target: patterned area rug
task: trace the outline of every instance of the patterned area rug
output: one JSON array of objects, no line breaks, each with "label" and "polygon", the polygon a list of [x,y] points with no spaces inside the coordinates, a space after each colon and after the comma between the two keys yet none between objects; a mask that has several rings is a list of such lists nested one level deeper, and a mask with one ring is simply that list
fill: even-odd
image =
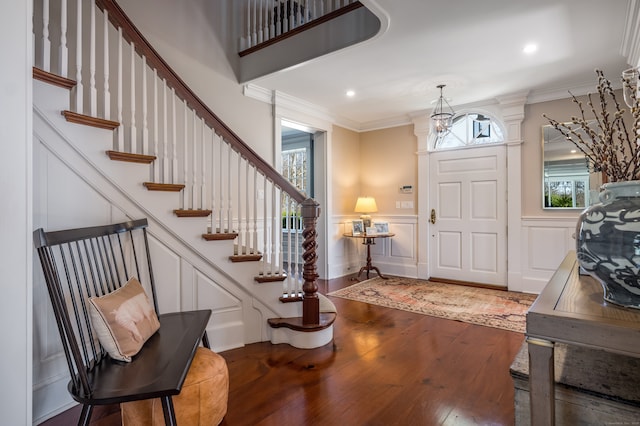
[{"label": "patterned area rug", "polygon": [[526,312],[535,299],[537,295],[433,282],[409,278],[389,277],[389,279],[373,278],[330,293],[328,295],[421,314],[524,333],[526,324]]}]

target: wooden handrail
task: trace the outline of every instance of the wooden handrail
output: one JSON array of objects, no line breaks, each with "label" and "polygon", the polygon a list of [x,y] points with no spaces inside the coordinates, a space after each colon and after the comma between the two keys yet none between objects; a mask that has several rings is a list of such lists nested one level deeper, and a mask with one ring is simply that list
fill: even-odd
[{"label": "wooden handrail", "polygon": [[262,158],[225,124],[189,87],[174,71],[150,44],[128,17],[120,6],[113,0],[96,0],[97,6],[108,13],[110,22],[117,28],[122,28],[124,39],[135,45],[136,52],[146,57],[148,65],[157,70],[159,76],[167,81],[168,86],[174,89],[179,98],[188,104],[205,122],[211,128],[224,139],[239,153],[259,170],[278,187],[291,196],[297,203],[301,203],[308,198],[274,168]]}]

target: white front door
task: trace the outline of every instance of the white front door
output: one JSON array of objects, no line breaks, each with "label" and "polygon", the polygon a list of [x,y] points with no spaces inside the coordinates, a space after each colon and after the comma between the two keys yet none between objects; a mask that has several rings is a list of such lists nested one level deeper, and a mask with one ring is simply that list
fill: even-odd
[{"label": "white front door", "polygon": [[429,259],[431,278],[495,285],[507,287],[507,260],[506,149],[504,145],[456,150],[435,152],[430,155],[429,198],[429,210],[431,214],[430,226]]}]

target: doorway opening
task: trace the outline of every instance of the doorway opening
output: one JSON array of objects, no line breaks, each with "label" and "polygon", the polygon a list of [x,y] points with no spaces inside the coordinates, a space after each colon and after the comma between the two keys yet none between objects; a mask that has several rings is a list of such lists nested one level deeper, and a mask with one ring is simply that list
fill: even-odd
[{"label": "doorway opening", "polygon": [[[282,119],[280,123],[280,143],[276,155],[279,170],[292,184],[309,198],[313,198],[319,203],[326,216],[326,196],[325,173],[326,131]],[[293,272],[302,270],[303,262],[302,257],[302,222],[299,207],[285,196],[281,201],[282,221],[283,254],[285,266]],[[321,213],[317,223],[318,260],[317,265],[319,277],[324,278],[327,272],[326,257],[326,220]]]}]

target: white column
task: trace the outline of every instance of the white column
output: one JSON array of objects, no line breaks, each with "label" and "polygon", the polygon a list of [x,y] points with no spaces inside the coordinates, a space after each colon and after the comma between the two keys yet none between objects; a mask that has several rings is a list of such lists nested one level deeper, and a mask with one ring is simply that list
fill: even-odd
[{"label": "white column", "polygon": [[0,222],[0,269],[3,273],[2,296],[0,300],[0,334],[9,345],[3,355],[3,361],[0,367],[0,376],[5,384],[11,384],[11,388],[3,392],[2,411],[2,423],[8,425],[33,425],[32,405],[33,383],[32,373],[33,353],[33,301],[32,278],[33,264],[33,247],[32,238],[33,226],[32,115],[32,79],[33,53],[32,49],[33,1],[9,1],[3,3],[0,19],[0,51],[5,59],[0,74],[5,85],[0,106],[0,114],[2,118],[3,152],[0,158],[0,182],[7,183],[3,187],[3,200],[11,209],[5,211]]},{"label": "white column", "polygon": [[522,249],[521,245],[522,237],[522,199],[521,146],[523,142],[521,131],[521,126],[524,119],[524,107],[528,93],[524,92],[498,98],[503,114],[503,120],[506,130],[507,156],[507,170],[508,174],[507,189],[507,210],[508,232],[507,242],[508,252],[508,262],[507,281],[508,289],[516,291],[522,290],[522,261],[521,257]]},{"label": "white column", "polygon": [[417,138],[418,176],[418,217],[417,226],[418,236],[417,241],[418,247],[417,260],[418,258],[417,271],[417,278],[426,279],[430,278],[429,259],[430,224],[429,221],[429,153],[429,137],[430,125],[428,116],[424,115],[413,120],[414,126],[414,133]]}]

